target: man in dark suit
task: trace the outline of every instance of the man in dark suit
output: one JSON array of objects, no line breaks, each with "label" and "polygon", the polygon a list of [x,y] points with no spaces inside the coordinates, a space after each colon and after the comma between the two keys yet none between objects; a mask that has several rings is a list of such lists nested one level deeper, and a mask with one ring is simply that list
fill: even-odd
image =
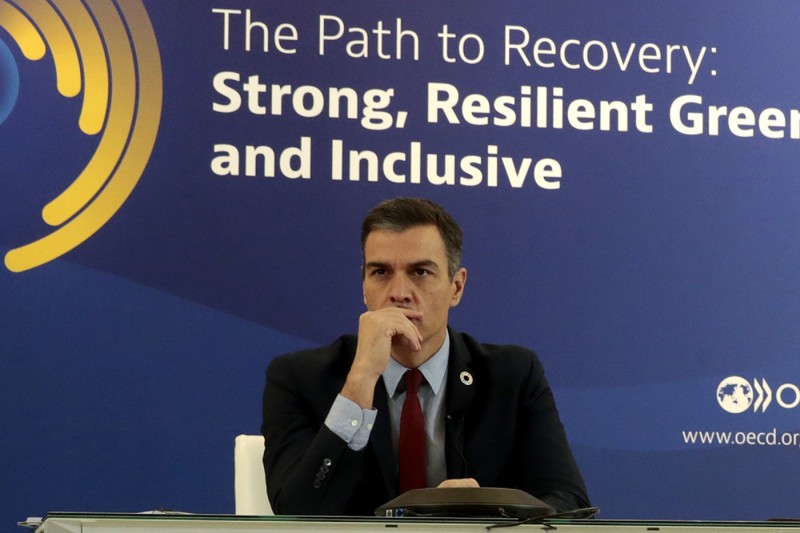
[{"label": "man in dark suit", "polygon": [[[461,301],[468,273],[461,265],[462,232],[455,220],[437,204],[423,199],[401,198],[380,203],[366,216],[361,230],[363,292],[367,311],[360,316],[358,336],[343,336],[329,346],[277,357],[269,366],[263,401],[264,463],[270,500],[277,514],[372,515],[375,509],[409,486],[521,488],[562,512],[590,506],[584,484],[569,447],[544,370],[535,353],[520,347],[483,344],[448,327],[449,310]],[[410,432],[405,426],[407,400],[417,396],[425,419],[421,458],[404,451]],[[422,381],[418,394],[406,375],[419,371]]]}]

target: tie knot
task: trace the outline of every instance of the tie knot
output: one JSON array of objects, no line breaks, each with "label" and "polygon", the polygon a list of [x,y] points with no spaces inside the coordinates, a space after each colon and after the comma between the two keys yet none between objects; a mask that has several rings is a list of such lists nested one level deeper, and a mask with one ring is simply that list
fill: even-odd
[{"label": "tie knot", "polygon": [[422,373],[416,368],[407,371],[404,375],[404,380],[406,385],[407,393],[412,394],[417,394],[418,391],[423,379]]}]

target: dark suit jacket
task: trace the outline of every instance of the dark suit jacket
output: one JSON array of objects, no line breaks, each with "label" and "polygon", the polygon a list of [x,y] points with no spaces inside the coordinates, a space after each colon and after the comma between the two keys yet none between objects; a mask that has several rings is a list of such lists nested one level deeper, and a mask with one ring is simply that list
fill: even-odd
[{"label": "dark suit jacket", "polygon": [[[558,510],[569,510],[590,506],[584,484],[571,452],[542,366],[534,352],[519,347],[481,344],[466,335],[450,330],[451,346],[448,367],[446,396],[446,458],[448,478],[474,477],[481,486],[521,489],[545,501]],[[276,514],[307,515],[373,515],[376,508],[397,495],[397,473],[387,407],[387,395],[382,379],[377,382],[374,401],[378,414],[367,448],[357,453],[323,424],[335,397],[342,388],[355,354],[356,336],[345,336],[326,347],[284,355],[273,360],[268,368],[264,393],[262,430],[266,445],[264,461],[269,499]],[[467,386],[459,377],[464,370],[472,375],[473,383]]]}]

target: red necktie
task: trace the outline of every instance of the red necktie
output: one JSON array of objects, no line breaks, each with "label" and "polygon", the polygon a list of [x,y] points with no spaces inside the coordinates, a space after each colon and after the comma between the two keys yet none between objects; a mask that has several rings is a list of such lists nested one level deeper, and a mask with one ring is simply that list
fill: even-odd
[{"label": "red necktie", "polygon": [[406,397],[402,408],[399,439],[399,489],[400,493],[427,486],[426,471],[426,437],[424,423],[424,418],[417,393],[423,377],[419,369],[410,369],[404,375],[406,386]]}]

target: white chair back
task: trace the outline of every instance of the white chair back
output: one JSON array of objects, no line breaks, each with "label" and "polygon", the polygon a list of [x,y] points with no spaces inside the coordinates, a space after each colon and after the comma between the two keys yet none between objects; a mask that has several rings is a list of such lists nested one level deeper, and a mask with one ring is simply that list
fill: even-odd
[{"label": "white chair back", "polygon": [[267,496],[265,476],[262,459],[264,451],[264,438],[260,435],[238,435],[235,439],[234,459],[235,465],[235,514],[240,515],[272,515],[273,512]]}]

